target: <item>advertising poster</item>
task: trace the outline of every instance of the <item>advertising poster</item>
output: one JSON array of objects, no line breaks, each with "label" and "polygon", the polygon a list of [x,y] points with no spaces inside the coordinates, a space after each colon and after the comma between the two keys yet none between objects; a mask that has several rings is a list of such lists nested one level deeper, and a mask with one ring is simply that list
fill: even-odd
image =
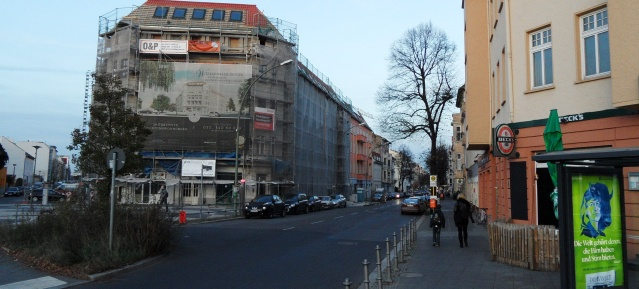
[{"label": "advertising poster", "polygon": [[238,92],[242,84],[252,77],[252,66],[241,64],[218,64],[141,61],[140,66],[140,73],[138,113],[144,115],[167,115],[174,116],[178,115],[185,116],[196,114],[200,117],[210,117],[235,114],[239,106],[239,96]]},{"label": "advertising poster", "polygon": [[206,177],[215,177],[215,172],[216,160],[189,159],[182,159],[182,169],[181,176],[193,176],[197,177],[201,176]]},{"label": "advertising poster", "polygon": [[275,131],[275,110],[273,109],[263,108],[259,107],[255,107],[255,116],[254,127],[255,129],[264,130]]},{"label": "advertising poster", "polygon": [[573,219],[575,283],[577,288],[585,288],[590,289],[623,286],[624,278],[623,249],[622,245],[623,239],[622,231],[621,200],[620,185],[617,175],[611,174],[597,174],[575,173],[572,177],[572,209]]}]

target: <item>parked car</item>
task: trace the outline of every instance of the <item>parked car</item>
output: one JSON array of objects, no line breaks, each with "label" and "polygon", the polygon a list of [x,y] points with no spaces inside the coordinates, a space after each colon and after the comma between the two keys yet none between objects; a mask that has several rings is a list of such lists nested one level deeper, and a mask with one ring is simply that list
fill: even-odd
[{"label": "parked car", "polygon": [[416,214],[423,214],[426,210],[426,205],[420,198],[416,197],[412,197],[404,199],[401,205],[401,214],[411,213]]},{"label": "parked car", "polygon": [[275,215],[279,215],[283,217],[286,215],[286,205],[279,196],[275,195],[263,195],[265,196],[260,196],[245,205],[243,210],[245,218],[249,218],[253,216],[258,216],[271,218]]},{"label": "parked car", "polygon": [[332,197],[326,196],[319,196],[322,205],[322,209],[330,209],[334,207],[335,205],[335,204],[331,198]]},{"label": "parked car", "polygon": [[302,193],[300,193],[293,195],[289,196],[285,202],[286,204],[287,212],[289,213],[293,213],[297,214],[302,213],[308,213],[309,211],[308,200],[307,195]]},{"label": "parked car", "polygon": [[31,201],[38,202],[42,200],[44,192],[46,191],[48,196],[47,195],[47,200],[50,201],[58,201],[66,198],[66,194],[61,193],[57,191],[49,189],[45,189],[39,188],[41,189],[34,189],[30,192],[28,194],[27,199]]},{"label": "parked car", "polygon": [[10,187],[4,192],[4,196],[6,197],[11,196],[18,196],[22,194],[22,192],[19,187]]},{"label": "parked car", "polygon": [[346,198],[343,195],[339,194],[338,195],[334,195],[332,199],[335,207],[341,208],[345,208],[347,206],[346,202]]},{"label": "parked car", "polygon": [[322,209],[322,203],[321,199],[317,196],[312,196],[308,198],[308,206],[310,211],[318,211]]},{"label": "parked car", "polygon": [[387,199],[385,194],[383,193],[377,193],[373,195],[372,200],[374,202],[386,202]]}]

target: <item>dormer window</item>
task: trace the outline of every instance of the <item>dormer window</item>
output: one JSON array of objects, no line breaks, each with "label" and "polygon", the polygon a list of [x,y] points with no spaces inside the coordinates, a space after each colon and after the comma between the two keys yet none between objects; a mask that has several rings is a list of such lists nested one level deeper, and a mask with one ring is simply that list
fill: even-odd
[{"label": "dormer window", "polygon": [[215,21],[223,21],[225,16],[225,11],[223,10],[214,10],[212,14],[212,18],[211,19]]},{"label": "dormer window", "polygon": [[231,11],[230,16],[230,17],[229,21],[234,21],[241,22],[242,20],[243,12],[241,11]]},{"label": "dormer window", "polygon": [[167,16],[169,7],[156,7],[156,9],[153,17],[158,18],[166,18]]},{"label": "dormer window", "polygon": [[185,8],[175,8],[174,11],[172,18],[175,19],[185,19],[187,9]]},{"label": "dormer window", "polygon": [[205,18],[206,10],[204,9],[194,9],[192,15],[192,19],[197,20],[201,20]]}]

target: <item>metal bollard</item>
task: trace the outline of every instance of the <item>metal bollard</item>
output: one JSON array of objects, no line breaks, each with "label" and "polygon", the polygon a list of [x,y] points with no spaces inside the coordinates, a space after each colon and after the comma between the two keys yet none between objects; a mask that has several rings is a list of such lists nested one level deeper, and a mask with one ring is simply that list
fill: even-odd
[{"label": "metal bollard", "polygon": [[364,279],[363,283],[364,283],[366,289],[370,289],[370,284],[368,270],[368,266],[370,263],[366,260],[368,259],[364,259],[363,263],[362,263],[364,267]]},{"label": "metal bollard", "polygon": [[385,241],[386,243],[386,256],[387,262],[388,276],[387,280],[388,282],[392,282],[392,267],[390,249],[390,242],[388,236]]},{"label": "metal bollard", "polygon": [[352,284],[352,282],[350,282],[349,278],[345,278],[345,281],[341,284],[344,285],[344,289],[350,289],[350,287]]},{"label": "metal bollard", "polygon": [[404,262],[404,252],[405,248],[404,241],[404,229],[402,226],[400,229],[400,244],[401,246],[400,251],[400,255],[401,257],[400,262]]},{"label": "metal bollard", "polygon": [[382,289],[382,279],[381,260],[381,256],[380,251],[381,249],[379,245],[376,245],[376,261],[377,269],[378,273],[376,279],[378,284],[378,288]]},{"label": "metal bollard", "polygon": [[399,271],[398,264],[398,259],[399,257],[397,247],[397,236],[396,232],[393,232],[393,246],[395,254],[394,265],[394,267],[395,271]]}]

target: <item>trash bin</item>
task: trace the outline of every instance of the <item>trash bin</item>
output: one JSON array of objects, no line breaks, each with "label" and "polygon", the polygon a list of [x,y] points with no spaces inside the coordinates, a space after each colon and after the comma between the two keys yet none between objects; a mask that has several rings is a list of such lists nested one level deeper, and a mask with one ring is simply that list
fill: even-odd
[{"label": "trash bin", "polygon": [[183,210],[182,209],[179,213],[179,223],[182,224],[186,224],[186,212]]}]

